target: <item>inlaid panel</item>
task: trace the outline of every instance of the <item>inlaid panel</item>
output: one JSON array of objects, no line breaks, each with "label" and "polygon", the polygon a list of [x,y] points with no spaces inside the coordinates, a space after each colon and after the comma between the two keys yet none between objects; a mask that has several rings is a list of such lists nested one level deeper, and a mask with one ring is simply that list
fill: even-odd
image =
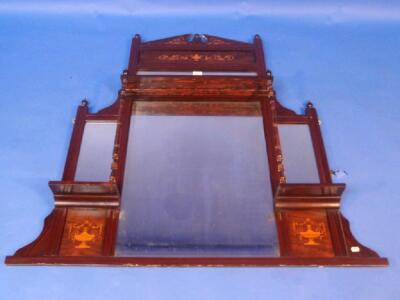
[{"label": "inlaid panel", "polygon": [[60,251],[60,255],[69,256],[101,255],[105,229],[106,217],[106,209],[78,208],[69,208],[68,210],[66,222],[62,239]]},{"label": "inlaid panel", "polygon": [[197,63],[216,64],[232,63],[241,64],[255,63],[255,58],[254,54],[249,51],[197,51],[193,52],[183,51],[145,51],[140,53],[140,58],[139,62],[141,66],[152,64],[168,64],[172,63],[189,64]]},{"label": "inlaid panel", "polygon": [[286,252],[282,255],[288,255],[310,257],[330,257],[334,256],[330,231],[325,210],[316,210],[283,210],[279,212],[281,220],[284,224],[285,232],[283,233],[287,238]]}]

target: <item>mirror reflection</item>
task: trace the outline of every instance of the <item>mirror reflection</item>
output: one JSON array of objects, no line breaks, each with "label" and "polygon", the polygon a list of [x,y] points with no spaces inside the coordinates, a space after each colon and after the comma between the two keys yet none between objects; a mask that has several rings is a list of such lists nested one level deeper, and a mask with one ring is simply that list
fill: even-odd
[{"label": "mirror reflection", "polygon": [[[215,110],[205,107],[191,108],[191,111],[203,112],[208,111],[207,115],[187,115],[189,110],[184,111],[186,115],[179,115],[182,107],[177,111],[173,109],[174,104],[168,105],[164,103],[157,107],[147,110],[137,106],[131,120],[128,150],[122,199],[122,207],[118,231],[116,255],[123,256],[275,256],[277,252],[277,241],[273,207],[273,200],[270,183],[262,118],[257,107],[244,114],[239,103],[234,110],[221,107]],[[164,105],[167,109],[158,109]]]},{"label": "mirror reflection", "polygon": [[98,121],[90,121],[85,124],[84,132],[81,145],[75,176],[75,181],[108,181],[111,171],[112,156],[114,145],[116,130],[116,122]]},{"label": "mirror reflection", "polygon": [[320,183],[319,176],[309,126],[306,124],[279,124],[278,127],[279,134],[282,152],[284,168],[284,172],[287,183]]}]

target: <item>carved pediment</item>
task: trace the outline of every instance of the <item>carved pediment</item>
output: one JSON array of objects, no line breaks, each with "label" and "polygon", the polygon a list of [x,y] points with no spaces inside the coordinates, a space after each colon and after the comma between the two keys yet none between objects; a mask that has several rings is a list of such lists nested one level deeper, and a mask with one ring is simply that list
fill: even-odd
[{"label": "carved pediment", "polygon": [[183,71],[187,70],[214,71],[237,71],[265,73],[265,67],[262,55],[262,48],[260,36],[256,35],[252,43],[237,41],[206,34],[184,34],[164,39],[142,42],[140,36],[136,35],[133,40],[129,67],[128,70],[129,75],[135,75],[137,71]]},{"label": "carved pediment", "polygon": [[175,36],[169,38],[156,40],[143,43],[143,46],[156,46],[160,47],[165,46],[185,46],[192,45],[201,44],[209,46],[226,46],[249,45],[249,43],[228,39],[206,34],[185,34],[181,35]]}]

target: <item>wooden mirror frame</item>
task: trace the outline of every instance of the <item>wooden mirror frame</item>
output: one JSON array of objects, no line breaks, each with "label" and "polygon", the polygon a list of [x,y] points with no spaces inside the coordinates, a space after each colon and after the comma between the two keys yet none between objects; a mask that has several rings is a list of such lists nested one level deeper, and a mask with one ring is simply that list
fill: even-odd
[{"label": "wooden mirror frame", "polygon": [[[316,111],[312,103],[308,103],[304,115],[299,115],[278,103],[273,86],[273,76],[266,68],[261,38],[257,34],[251,44],[208,35],[185,35],[142,43],[139,34],[133,38],[128,69],[121,75],[122,87],[114,104],[96,113],[89,113],[88,102],[84,100],[78,108],[62,180],[49,182],[55,201],[55,207],[45,221],[43,231],[35,241],[20,249],[12,256],[5,257],[8,265],[44,264],[152,266],[384,266],[388,264],[387,258],[382,258],[375,252],[359,243],[352,235],[347,219],[340,213],[340,200],[346,184],[333,184]],[[263,119],[271,184],[274,195],[274,205],[280,250],[280,257],[118,257],[114,255],[121,199],[120,192],[123,186],[131,113],[136,101],[172,101],[256,102],[260,104]],[[90,121],[113,121],[117,123],[116,134],[109,180],[105,182],[76,182],[75,177],[85,124]],[[284,165],[278,130],[278,124],[304,124],[309,126],[320,182],[310,184],[286,183]],[[68,235],[68,228],[78,225],[98,228],[88,248],[77,248],[73,236]],[[308,244],[302,235],[306,231],[312,231],[318,238],[318,244],[312,238]],[[293,224],[300,224],[308,229],[299,233]]]}]

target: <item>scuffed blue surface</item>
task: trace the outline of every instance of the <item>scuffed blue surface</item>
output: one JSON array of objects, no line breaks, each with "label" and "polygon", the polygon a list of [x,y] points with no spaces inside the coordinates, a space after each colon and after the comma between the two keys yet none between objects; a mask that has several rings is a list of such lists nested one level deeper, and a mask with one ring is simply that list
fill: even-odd
[{"label": "scuffed blue surface", "polygon": [[119,75],[127,65],[131,36],[141,32],[144,41],[189,32],[207,33],[247,41],[257,32],[263,38],[268,66],[275,76],[275,87],[281,103],[300,112],[308,99],[314,101],[323,122],[322,127],[331,168],[346,170],[349,175],[343,178],[348,185],[343,200],[343,212],[351,220],[353,232],[359,240],[390,259],[389,268],[325,268],[321,269],[299,268],[164,268],[10,267],[0,265],[0,299],[277,299],[397,299],[400,291],[399,259],[400,245],[398,234],[400,215],[399,197],[397,193],[400,144],[399,100],[400,90],[400,23],[394,19],[377,21],[360,20],[343,22],[328,16],[313,19],[283,18],[237,14],[222,16],[108,16],[102,13],[71,15],[13,14],[9,12],[0,14],[0,129],[1,136],[0,167],[1,190],[0,231],[0,251],[2,258],[34,239],[41,230],[43,218],[52,210],[52,196],[45,182],[61,176],[76,107],[82,98],[88,97],[93,111],[112,103],[120,86]]}]

